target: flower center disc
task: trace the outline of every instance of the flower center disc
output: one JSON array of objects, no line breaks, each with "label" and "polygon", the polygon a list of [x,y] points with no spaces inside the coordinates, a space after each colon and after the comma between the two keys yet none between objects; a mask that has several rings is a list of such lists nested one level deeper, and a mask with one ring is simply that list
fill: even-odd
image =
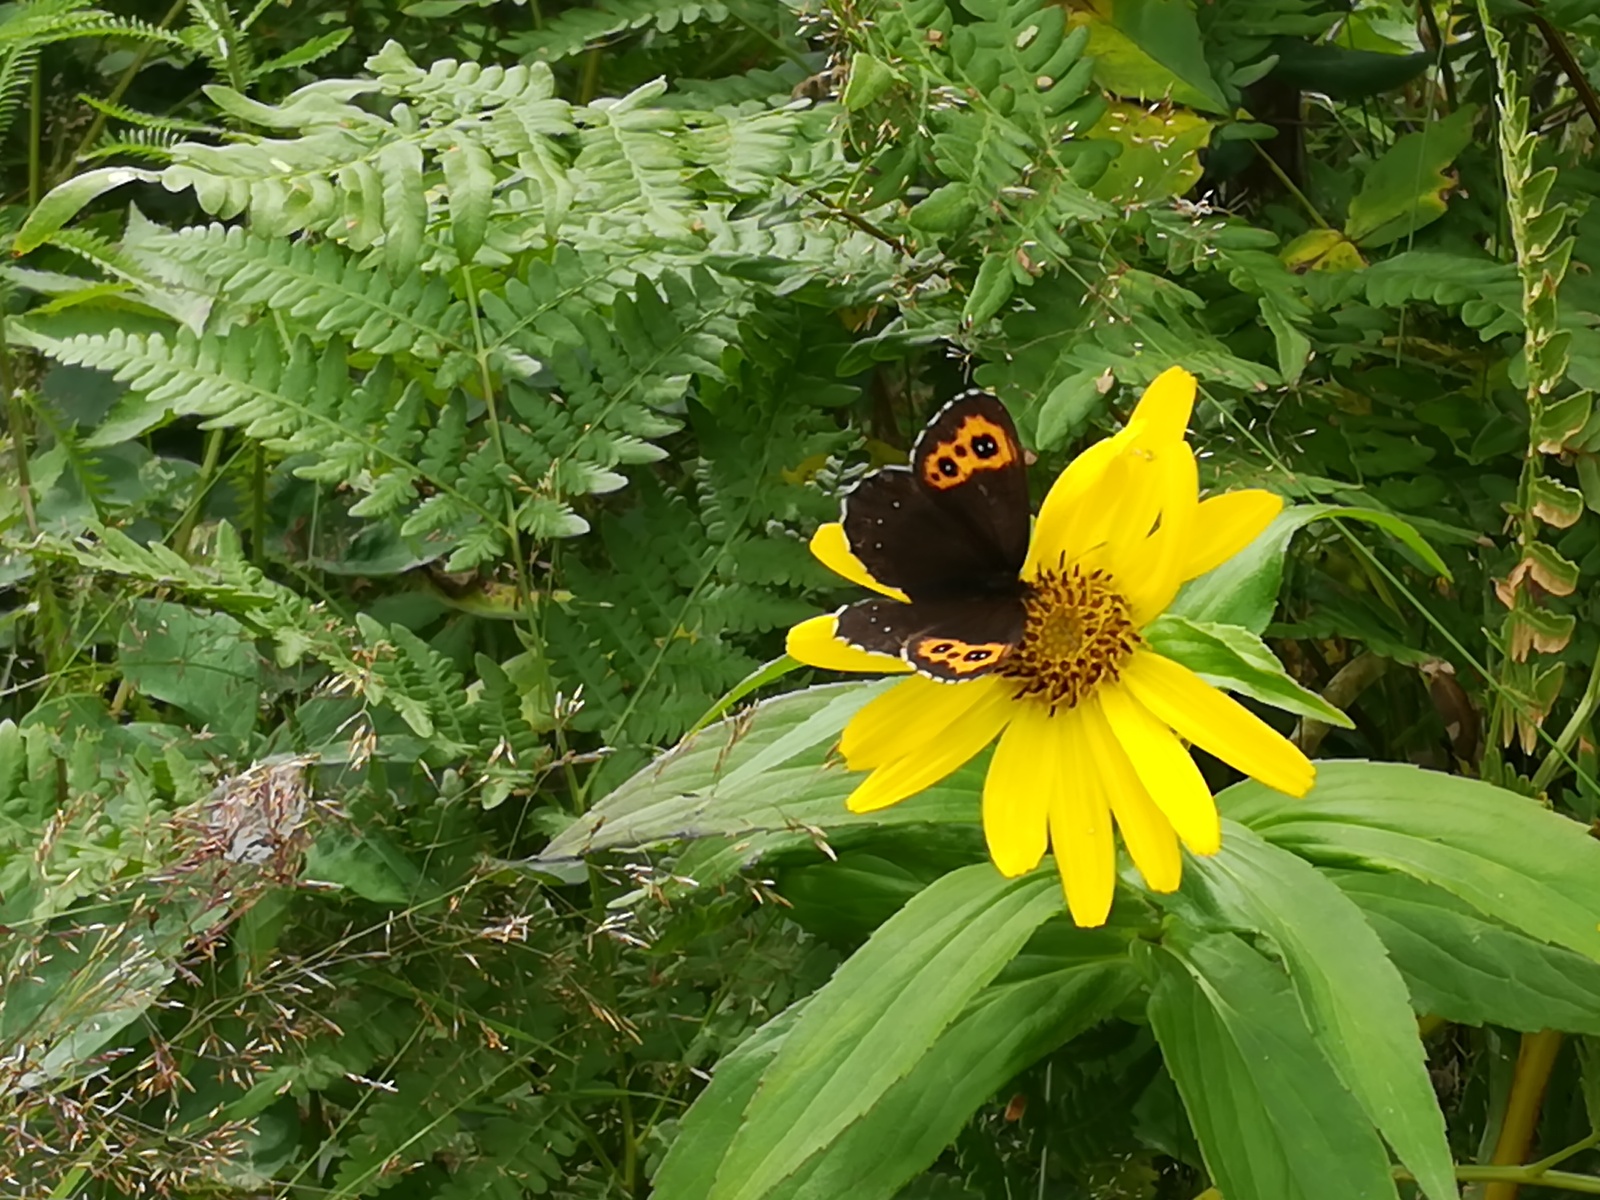
[{"label": "flower center disc", "polygon": [[1061,572],[1043,571],[1033,582],[1026,603],[1026,626],[1020,646],[1008,656],[1001,671],[1021,683],[1021,695],[1037,695],[1055,707],[1073,707],[1103,681],[1114,680],[1140,639],[1126,604],[1103,570],[1084,572],[1075,566]]}]

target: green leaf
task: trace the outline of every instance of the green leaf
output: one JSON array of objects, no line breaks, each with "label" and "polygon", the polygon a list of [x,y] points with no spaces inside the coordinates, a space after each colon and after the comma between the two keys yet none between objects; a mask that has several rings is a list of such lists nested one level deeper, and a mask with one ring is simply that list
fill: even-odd
[{"label": "green leaf", "polygon": [[[1041,929],[1020,958],[977,996],[912,1069],[833,1142],[818,1151],[796,1172],[767,1195],[772,1200],[889,1200],[905,1182],[936,1159],[980,1105],[1020,1071],[1073,1036],[1110,1016],[1136,987],[1122,935],[1106,931],[1080,931],[1061,924]],[[693,1200],[708,1195],[721,1162],[765,1071],[808,1002],[802,1002],[776,1017],[717,1065],[711,1084],[686,1114],[679,1134],[653,1182],[657,1200]]]},{"label": "green leaf", "polygon": [[868,53],[861,52],[852,57],[848,83],[842,96],[842,103],[848,112],[857,112],[879,99],[893,87],[897,77],[893,68]]},{"label": "green leaf", "polygon": [[1212,571],[1186,585],[1167,611],[1196,621],[1235,625],[1260,633],[1270,621],[1282,579],[1284,558],[1293,535],[1310,522],[1322,518],[1350,519],[1373,524],[1396,538],[1433,570],[1448,580],[1451,576],[1443,560],[1407,522],[1392,514],[1363,508],[1325,504],[1311,504],[1288,507],[1245,549]]},{"label": "green leaf", "polygon": [[1211,858],[1195,858],[1190,871],[1223,922],[1262,932],[1282,959],[1313,1037],[1374,1125],[1434,1200],[1453,1200],[1458,1195],[1443,1116],[1438,1107],[1404,981],[1359,908],[1309,864],[1230,821],[1226,823],[1222,852]]},{"label": "green leaf", "polygon": [[1213,685],[1275,707],[1344,728],[1353,728],[1353,723],[1343,712],[1293,680],[1263,641],[1255,634],[1238,626],[1199,622],[1168,613],[1161,616],[1143,631],[1142,637],[1152,649],[1187,666]]},{"label": "green leaf", "polygon": [[126,681],[145,694],[184,709],[216,731],[241,737],[250,733],[256,721],[260,687],[260,660],[242,624],[227,614],[200,612],[169,601],[136,600],[120,639],[119,663]]},{"label": "green leaf", "polygon": [[1355,101],[1403,86],[1421,74],[1437,61],[1436,55],[1428,51],[1406,54],[1386,53],[1294,38],[1283,38],[1274,45],[1279,58],[1272,72],[1273,77],[1291,84],[1298,90],[1326,95],[1337,100]]},{"label": "green leaf", "polygon": [[1008,883],[987,862],[950,873],[927,888],[880,928],[811,1000],[764,1075],[722,1162],[707,1200],[759,1200],[876,1105],[895,1084],[906,1077],[984,985],[1008,963],[1042,922],[1061,912],[1059,885],[1043,872]]},{"label": "green leaf", "polygon": [[130,182],[157,182],[160,178],[158,172],[119,166],[95,169],[75,176],[51,189],[37,204],[16,234],[12,249],[15,255],[25,254],[43,244],[79,213],[88,204],[105,193]]},{"label": "green leaf", "polygon": [[1447,208],[1445,197],[1455,182],[1443,172],[1470,143],[1477,108],[1466,104],[1443,119],[1429,124],[1420,132],[1404,135],[1367,171],[1360,191],[1350,202],[1345,233],[1350,240],[1367,247],[1381,246],[1405,237],[1442,216]]},{"label": "green leaf", "polygon": [[1317,784],[1306,798],[1298,801],[1248,780],[1217,796],[1222,811],[1273,843],[1319,863],[1397,871],[1443,888],[1487,915],[1529,935],[1600,961],[1600,845],[1582,824],[1552,812],[1538,802],[1479,781],[1424,770],[1409,765],[1359,762],[1319,762]]},{"label": "green leaf", "polygon": [[1012,271],[1012,257],[1009,250],[1002,249],[990,253],[982,262],[962,314],[963,322],[970,327],[982,325],[998,313],[1010,298],[1016,283]]},{"label": "green leaf", "polygon": [[1325,873],[1364,910],[1408,984],[1416,1011],[1435,1014],[1452,1022],[1474,1025],[1492,1024],[1530,1032],[1547,1029],[1600,1035],[1600,965],[1570,951],[1537,941],[1490,920],[1448,892],[1405,875],[1365,871],[1333,870]]},{"label": "green leaf", "polygon": [[1164,949],[1151,952],[1157,980],[1148,1007],[1149,1019],[1217,1187],[1230,1200],[1394,1200],[1397,1193],[1381,1141],[1312,1038],[1284,976],[1262,956],[1232,934],[1194,938],[1180,927]]},{"label": "green leaf", "polygon": [[1114,0],[1111,19],[1114,27],[1157,63],[1171,71],[1175,77],[1204,98],[1210,111],[1227,112],[1229,106],[1210,70],[1192,4],[1187,0]]},{"label": "green leaf", "polygon": [[410,140],[394,140],[383,145],[376,154],[375,163],[382,187],[382,201],[386,227],[383,246],[385,264],[391,279],[398,280],[411,274],[420,264],[428,215],[428,205],[424,191],[422,151]]},{"label": "green leaf", "polygon": [[876,814],[851,814],[843,801],[860,779],[831,754],[846,721],[890,683],[825,685],[778,697],[694,734],[613,791],[551,842],[538,860],[547,862],[617,848],[635,848],[685,839],[735,835],[743,839],[763,833],[787,834],[795,831],[900,822],[976,821],[978,783],[971,771],[961,773],[903,803]]},{"label": "green leaf", "polygon": [[465,264],[472,261],[483,242],[493,201],[495,174],[489,154],[482,146],[472,142],[463,141],[443,152],[440,159],[448,190],[452,237],[458,258]]},{"label": "green leaf", "polygon": [[1158,61],[1112,22],[1094,12],[1072,12],[1071,20],[1075,27],[1087,28],[1089,34],[1085,60],[1091,62],[1094,82],[1114,95],[1150,102],[1167,100],[1193,108],[1214,112],[1226,112],[1212,90],[1196,87],[1181,79],[1172,69]]},{"label": "green leaf", "polygon": [[959,228],[971,218],[977,207],[969,184],[957,181],[945,184],[916,204],[906,215],[906,221],[912,228],[933,233],[946,232]]}]

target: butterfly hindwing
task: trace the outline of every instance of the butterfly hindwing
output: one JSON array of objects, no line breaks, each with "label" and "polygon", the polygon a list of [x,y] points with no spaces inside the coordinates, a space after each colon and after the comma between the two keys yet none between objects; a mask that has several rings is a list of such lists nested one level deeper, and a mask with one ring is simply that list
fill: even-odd
[{"label": "butterfly hindwing", "polygon": [[846,642],[860,649],[900,656],[924,674],[953,682],[977,677],[996,669],[1021,640],[1026,615],[1020,590],[1014,595],[991,595],[905,604],[894,600],[868,600],[847,607],[838,613],[837,634]]},{"label": "butterfly hindwing", "polygon": [[1029,518],[1025,456],[1008,413],[995,397],[971,391],[948,403],[930,422],[916,442],[909,467],[886,467],[866,477],[845,499],[842,519],[849,547],[878,582],[901,589],[914,598],[934,599],[1012,592],[1026,552]]}]

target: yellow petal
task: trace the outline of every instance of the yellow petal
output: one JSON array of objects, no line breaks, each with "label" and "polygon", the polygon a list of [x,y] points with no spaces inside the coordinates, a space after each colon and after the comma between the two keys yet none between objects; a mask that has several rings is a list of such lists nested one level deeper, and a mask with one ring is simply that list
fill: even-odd
[{"label": "yellow petal", "polygon": [[[1063,564],[1081,563],[1090,551],[1105,544],[1112,531],[1136,520],[1135,512],[1147,512],[1152,521],[1155,507],[1148,489],[1151,455],[1120,435],[1093,445],[1068,466],[1047,495],[1036,522],[1023,575],[1026,579],[1041,569],[1057,569]],[[1085,469],[1078,468],[1087,458],[1089,462]]]},{"label": "yellow petal", "polygon": [[1103,477],[1112,461],[1136,446],[1157,447],[1183,439],[1192,410],[1196,385],[1193,375],[1176,366],[1162,373],[1146,390],[1124,430],[1091,445],[1068,465],[1046,496],[1034,529],[1034,537],[1023,573],[1028,579],[1042,566],[1054,566],[1067,552],[1069,538],[1080,517],[1092,517],[1097,508],[1089,494],[1092,490],[1105,491]]},{"label": "yellow petal", "polygon": [[1181,440],[1185,435],[1192,411],[1196,393],[1196,378],[1190,373],[1178,366],[1166,370],[1151,383],[1142,396],[1128,422],[1128,430],[1137,432],[1138,436],[1156,441]]},{"label": "yellow petal", "polygon": [[826,614],[798,623],[787,632],[786,649],[790,656],[810,666],[839,671],[885,673],[905,673],[914,668],[898,657],[861,650],[837,638],[837,614]]},{"label": "yellow petal", "polygon": [[1121,434],[1096,442],[1080,454],[1064,469],[1047,494],[1034,525],[1028,557],[1022,573],[1025,578],[1032,577],[1041,566],[1055,567],[1065,553],[1074,522],[1083,506],[1084,496],[1099,485],[1111,463],[1126,449],[1128,442]]},{"label": "yellow petal", "polygon": [[1052,721],[1062,729],[1055,741],[1056,769],[1062,781],[1050,804],[1050,839],[1069,909],[1075,923],[1084,928],[1105,924],[1115,892],[1116,856],[1106,782],[1085,731],[1081,706],[1058,714]]},{"label": "yellow petal", "polygon": [[1200,503],[1189,550],[1181,574],[1185,581],[1210,571],[1240,552],[1266,528],[1282,509],[1283,499],[1274,493],[1259,489],[1248,489],[1210,497]]},{"label": "yellow petal", "polygon": [[918,751],[878,767],[860,784],[847,800],[849,811],[860,813],[874,811],[896,803],[936,783],[966,763],[998,735],[1016,710],[1009,689],[990,688],[964,717]]},{"label": "yellow petal", "polygon": [[1150,890],[1163,893],[1175,891],[1181,882],[1182,860],[1178,839],[1169,821],[1154,803],[1110,727],[1099,704],[1092,699],[1075,710],[1081,715],[1086,746],[1085,761],[1092,762],[1104,783],[1115,819],[1133,861]]},{"label": "yellow petal", "polygon": [[1152,714],[1120,683],[1100,687],[1096,693],[1108,722],[1153,801],[1169,821],[1184,844],[1196,854],[1209,855],[1220,849],[1220,819],[1210,791],[1191,755],[1167,725]]},{"label": "yellow petal", "polygon": [[1182,441],[1167,444],[1152,452],[1156,467],[1151,473],[1152,482],[1160,497],[1160,525],[1156,531],[1140,543],[1112,542],[1111,575],[1129,605],[1135,623],[1142,627],[1161,613],[1172,601],[1183,580],[1182,573],[1193,538],[1198,505],[1198,475],[1192,449]]},{"label": "yellow petal", "polygon": [[1047,705],[1026,701],[1017,703],[1014,718],[1001,736],[987,774],[982,797],[982,823],[990,856],[1002,875],[1012,879],[1035,869],[1047,850],[1050,800],[1059,790],[1059,781],[1053,767],[1060,755],[1054,743],[1060,737],[1059,722],[1052,720]]},{"label": "yellow petal", "polygon": [[1002,686],[998,678],[986,677],[968,682],[951,683],[914,675],[869,702],[854,715],[841,733],[840,750],[851,770],[869,770],[916,753],[926,745],[937,741],[947,728],[961,719],[993,690]]},{"label": "yellow petal", "polygon": [[1189,741],[1268,786],[1297,797],[1306,795],[1315,780],[1315,767],[1297,747],[1233,699],[1206,682],[1186,666],[1147,650],[1140,650],[1123,669],[1121,680],[1139,703]]},{"label": "yellow petal", "polygon": [[850,549],[842,524],[831,522],[819,526],[810,542],[810,551],[823,565],[847,580],[903,602],[909,602],[909,597],[900,589],[886,586],[878,582]]}]

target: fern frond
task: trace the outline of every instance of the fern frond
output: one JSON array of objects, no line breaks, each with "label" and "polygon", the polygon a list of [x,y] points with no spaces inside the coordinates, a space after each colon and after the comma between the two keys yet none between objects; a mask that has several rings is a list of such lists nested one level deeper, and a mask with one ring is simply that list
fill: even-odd
[{"label": "fern frond", "polygon": [[729,5],[708,0],[601,0],[592,7],[571,7],[548,19],[541,29],[514,39],[513,48],[519,55],[545,62],[557,62],[573,56],[592,46],[631,31],[649,28],[664,34],[694,24],[720,24],[730,20]]},{"label": "fern frond", "polygon": [[9,129],[25,92],[30,85],[34,74],[38,68],[38,47],[31,45],[11,48],[0,55],[0,137]]},{"label": "fern frond", "polygon": [[331,244],[265,238],[238,227],[196,226],[152,240],[151,248],[195,269],[215,284],[219,295],[230,304],[273,311],[322,340],[336,336],[346,338],[351,348],[383,356],[406,352],[435,360],[445,348],[465,350],[460,335],[468,320],[465,309],[439,277],[412,273],[396,285]]}]

